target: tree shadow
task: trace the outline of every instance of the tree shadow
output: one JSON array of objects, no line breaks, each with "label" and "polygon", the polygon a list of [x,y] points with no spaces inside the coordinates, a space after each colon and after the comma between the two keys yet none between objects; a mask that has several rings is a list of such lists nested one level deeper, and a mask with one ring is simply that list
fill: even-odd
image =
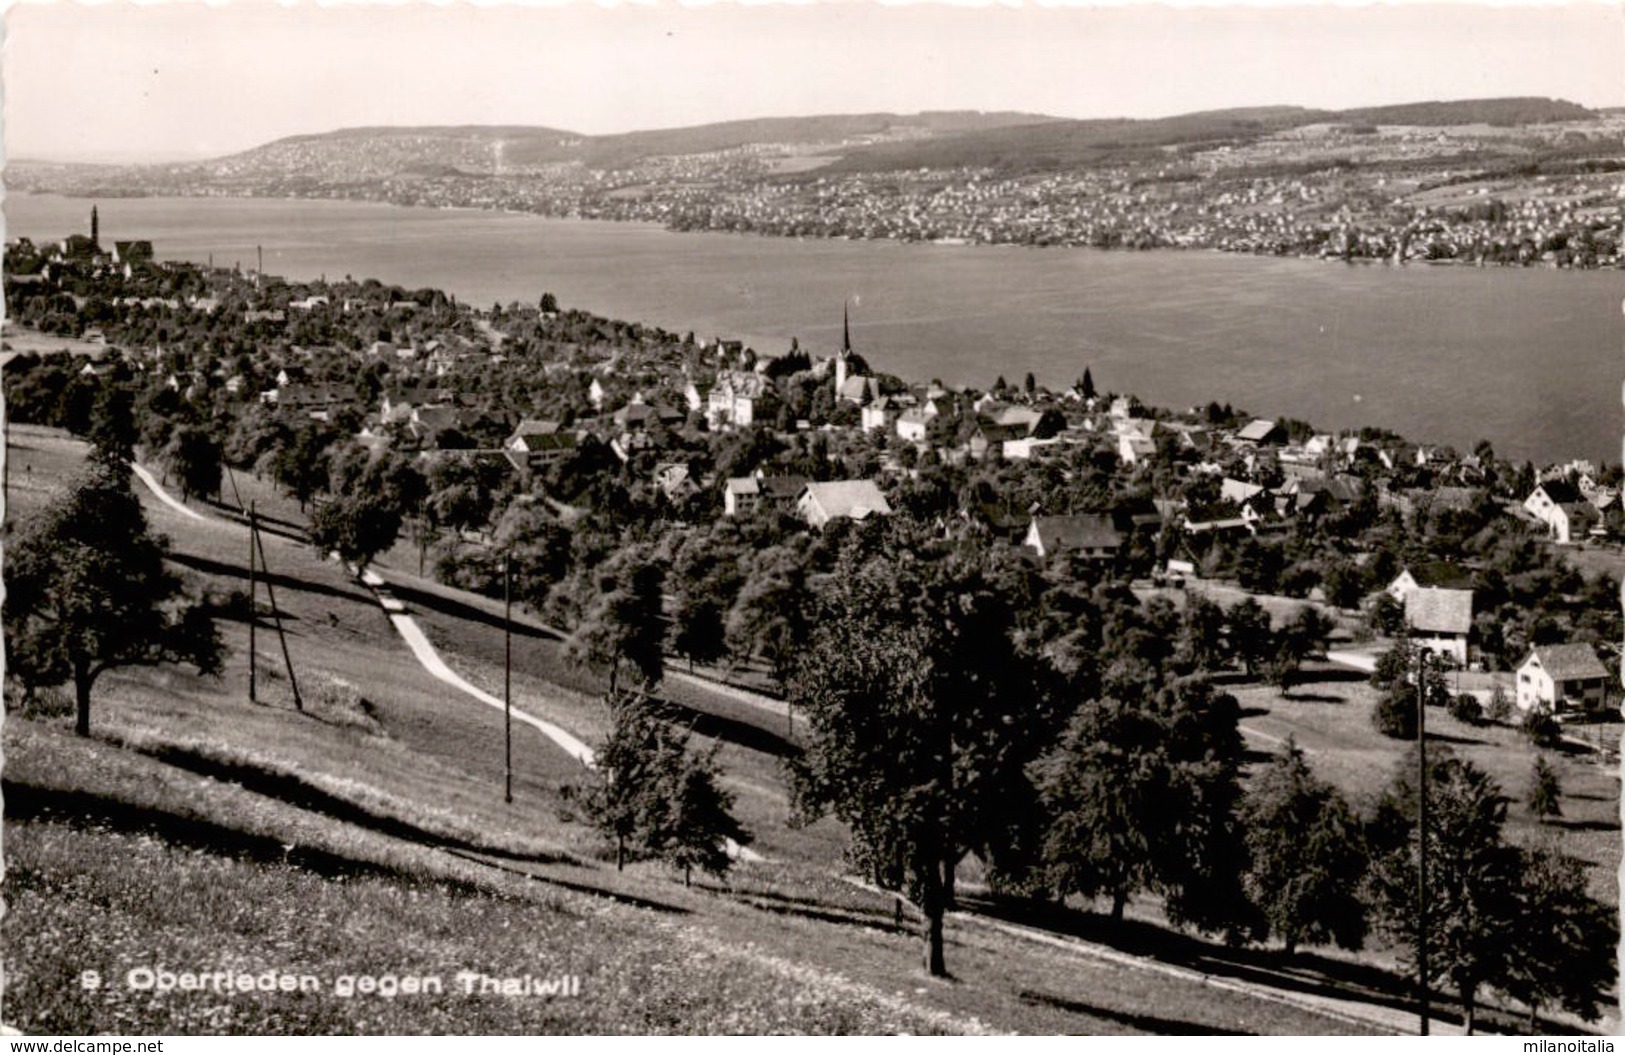
[{"label": "tree shadow", "polygon": [[1415,1010],[1411,982],[1379,967],[1325,957],[1301,950],[1289,957],[1279,950],[1224,946],[1144,921],[1125,920],[1114,923],[1108,917],[1039,901],[1003,901],[978,898],[974,910],[990,917],[1091,941],[1128,953],[1222,977],[1304,994],[1359,1001],[1402,1011]]},{"label": "tree shadow", "polygon": [[723,740],[766,754],[781,758],[800,757],[804,749],[781,734],[742,720],[718,715],[661,697],[655,696],[650,698],[663,718],[675,724],[686,726],[695,733],[712,739]]},{"label": "tree shadow", "polygon": [[1484,746],[1486,741],[1479,739],[1435,732],[1430,730],[1427,734],[1427,741],[1459,746]]},{"label": "tree shadow", "polygon": [[685,907],[593,884],[568,880],[558,876],[540,874],[497,860],[488,859],[490,855],[483,851],[469,852],[457,849],[445,849],[448,854],[462,859],[536,882],[602,898],[633,907],[645,909],[669,915],[691,915],[691,910]]},{"label": "tree shadow", "polygon": [[[246,832],[211,821],[155,806],[143,806],[92,792],[48,787],[0,779],[0,791],[5,797],[8,822],[37,821],[79,827],[91,822],[124,833],[152,835],[172,845],[262,864],[284,864],[296,866],[326,877],[351,879],[366,877],[422,881],[428,878],[414,871],[358,859],[315,847],[284,843],[280,838]],[[465,893],[484,893],[477,885],[464,880],[435,878],[434,883]]]},{"label": "tree shadow", "polygon": [[1576,832],[1597,831],[1618,831],[1622,828],[1619,818],[1615,817],[1610,819],[1574,820],[1559,818],[1548,819],[1544,823],[1566,831]]},{"label": "tree shadow", "polygon": [[[279,573],[260,570],[256,574],[256,582],[268,583],[274,588],[313,594],[347,600],[371,607],[376,607],[372,598],[360,592],[298,578]],[[224,578],[241,579],[246,586],[248,576],[246,566],[192,554],[172,551],[166,555],[166,559],[203,574]],[[292,618],[284,611],[284,619]]]},{"label": "tree shadow", "polygon": [[401,840],[430,846],[468,850],[516,860],[540,863],[579,863],[567,855],[556,853],[527,854],[482,841],[429,831],[411,822],[376,811],[312,785],[296,774],[273,771],[251,764],[212,758],[195,751],[168,745],[128,748],[180,769],[227,783],[235,783],[250,791],[304,810]]},{"label": "tree shadow", "polygon": [[1354,669],[1333,665],[1304,672],[1302,681],[1306,683],[1335,683],[1339,684],[1358,683],[1368,683],[1371,677],[1368,673]]},{"label": "tree shadow", "polygon": [[1174,1036],[1242,1036],[1257,1035],[1249,1032],[1228,1030],[1206,1024],[1109,1009],[1045,993],[1023,989],[1018,994],[1018,999],[1029,1005],[1043,1006],[1119,1024],[1151,1034]]},{"label": "tree shadow", "polygon": [[1283,699],[1292,702],[1338,704],[1347,702],[1346,697],[1337,695],[1317,693],[1296,693],[1289,691],[1283,691]]},{"label": "tree shadow", "polygon": [[[501,614],[489,612],[475,605],[391,579],[386,588],[397,599],[412,608],[440,613],[449,617],[500,630],[505,622]],[[516,613],[510,624],[513,637],[534,640],[563,641],[562,636],[556,632],[539,626]]]}]

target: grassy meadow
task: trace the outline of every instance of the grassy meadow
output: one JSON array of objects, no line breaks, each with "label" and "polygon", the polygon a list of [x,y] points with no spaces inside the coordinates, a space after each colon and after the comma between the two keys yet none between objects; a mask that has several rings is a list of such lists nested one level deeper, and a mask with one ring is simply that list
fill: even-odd
[{"label": "grassy meadow", "polygon": [[[948,981],[924,973],[915,914],[841,876],[845,833],[833,820],[792,828],[781,765],[793,745],[782,719],[701,687],[667,685],[671,699],[691,709],[697,740],[718,744],[728,786],[764,860],[686,888],[667,868],[646,862],[617,873],[604,842],[582,821],[573,791],[590,777],[534,729],[514,724],[514,802],[503,802],[503,715],[435,680],[417,664],[368,591],[301,542],[267,533],[267,558],[305,708],[297,711],[274,631],[264,615],[258,635],[258,701],[248,701],[247,630],[240,611],[220,623],[229,658],[219,678],[170,667],[109,673],[97,683],[90,740],[76,738],[64,713],[9,714],[4,728],[6,1025],[30,1032],[390,1033],[710,1032],[1361,1033],[1410,1030],[1406,982],[1383,969],[1383,958],[1238,949],[1166,931],[1153,903],[1135,903],[1121,929],[1084,910],[990,905],[967,883],[966,909],[948,920]],[[1294,688],[1290,698],[1248,686],[1239,689],[1259,751],[1294,735],[1318,770],[1352,793],[1385,782],[1400,750],[1371,731],[1360,684],[1327,677]],[[501,694],[501,604],[417,580],[396,552],[383,571],[452,668],[489,691]],[[591,742],[605,722],[598,680],[565,664],[557,640],[532,626],[515,635],[514,701]],[[222,602],[247,586],[247,537],[236,524],[198,522],[149,499],[149,521],[170,539],[174,567]],[[1603,874],[1618,862],[1617,780],[1577,756],[1560,758],[1566,827],[1545,825]],[[50,430],[12,426],[7,520],[37,511],[83,459],[83,445]],[[323,984],[313,993],[133,992],[125,984],[129,970],[140,967],[310,974]],[[1529,771],[1529,748],[1504,730],[1455,730],[1441,717],[1437,729],[1491,769],[1515,796]],[[575,997],[464,996],[452,979],[463,970],[494,976],[580,977]],[[338,996],[341,977],[442,977],[446,993]],[[238,474],[240,491],[292,533],[299,510],[260,481]],[[1515,836],[1536,827],[1514,807]],[[194,501],[200,513],[225,519],[229,510]],[[80,984],[86,970],[104,980],[94,992]]]}]

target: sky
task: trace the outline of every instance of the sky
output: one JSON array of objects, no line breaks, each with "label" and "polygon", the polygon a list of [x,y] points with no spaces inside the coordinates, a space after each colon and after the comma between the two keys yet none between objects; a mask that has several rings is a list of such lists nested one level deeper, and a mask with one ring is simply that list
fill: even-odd
[{"label": "sky", "polygon": [[1625,10],[1617,0],[1519,4],[1479,2],[1236,6],[1198,0],[1177,7],[1118,0],[1111,6],[915,3],[839,0],[795,2],[505,5],[349,4],[285,6],[256,3],[12,3],[7,9],[3,55],[3,138],[6,157],[59,160],[148,161],[220,156],[285,136],[360,125],[532,124],[591,134],[764,116],[942,109],[1017,110],[1067,117],[1148,117],[1235,106],[1285,104],[1327,108],[1506,95],[1552,96],[1591,106],[1625,106]]}]

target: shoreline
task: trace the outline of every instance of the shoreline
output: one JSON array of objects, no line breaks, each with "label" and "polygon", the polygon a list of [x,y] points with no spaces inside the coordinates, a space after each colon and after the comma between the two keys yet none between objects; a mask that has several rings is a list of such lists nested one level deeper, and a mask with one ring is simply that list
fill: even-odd
[{"label": "shoreline", "polygon": [[695,235],[727,235],[799,242],[846,242],[986,249],[1003,247],[1036,250],[1083,250],[1105,254],[1208,253],[1238,257],[1408,268],[1412,266],[1579,272],[1625,272],[1625,260],[1585,267],[1542,260],[1520,262],[1418,257],[1396,260],[1386,256],[1360,256],[1296,252],[1273,252],[1208,244],[1136,246],[1102,246],[1081,242],[1055,242],[991,241],[960,237],[926,238],[868,237],[845,233],[817,234],[785,234],[759,229],[738,230],[718,227],[679,227],[651,220],[547,212],[499,206],[412,203],[362,196],[184,193],[105,193],[94,196],[22,188],[6,191],[6,196],[50,197],[83,202],[134,200],[210,200],[320,202],[423,210],[428,212],[482,214],[604,224]]}]

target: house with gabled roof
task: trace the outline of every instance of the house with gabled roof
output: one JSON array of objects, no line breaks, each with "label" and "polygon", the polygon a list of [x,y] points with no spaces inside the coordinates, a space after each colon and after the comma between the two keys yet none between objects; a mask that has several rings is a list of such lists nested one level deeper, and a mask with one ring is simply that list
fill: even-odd
[{"label": "house with gabled roof", "polygon": [[1411,640],[1417,647],[1426,649],[1441,657],[1447,657],[1458,667],[1466,667],[1473,614],[1473,592],[1469,590],[1421,587],[1410,592],[1405,599],[1406,620],[1411,630]]},{"label": "house with gabled roof", "polygon": [[1238,431],[1235,435],[1236,440],[1241,443],[1255,446],[1284,444],[1287,439],[1286,432],[1275,422],[1265,419],[1254,419]]},{"label": "house with gabled roof", "polygon": [[1523,711],[1539,709],[1554,713],[1572,710],[1597,711],[1606,707],[1609,675],[1592,645],[1583,642],[1534,646],[1517,669],[1517,706]]},{"label": "house with gabled roof", "polygon": [[767,378],[758,373],[747,371],[724,371],[719,377],[707,396],[706,413],[708,428],[717,429],[725,426],[744,427],[754,423],[768,395],[769,383]]},{"label": "house with gabled roof", "polygon": [[860,425],[865,432],[889,429],[898,418],[903,409],[901,404],[895,397],[883,396],[862,408],[860,414]]},{"label": "house with gabled roof", "polygon": [[895,430],[899,438],[909,442],[922,442],[926,440],[930,420],[936,415],[930,404],[903,410],[897,417],[895,423]]},{"label": "house with gabled roof", "polygon": [[1155,442],[1148,437],[1132,432],[1125,431],[1118,436],[1118,457],[1125,465],[1137,465],[1155,458],[1157,448]]},{"label": "house with gabled roof", "polygon": [[1420,588],[1437,588],[1472,591],[1473,583],[1472,571],[1460,565],[1443,561],[1436,561],[1408,565],[1384,591],[1395,600],[1403,604],[1411,593]]},{"label": "house with gabled roof", "polygon": [[1033,551],[1040,559],[1050,560],[1064,555],[1093,561],[1110,561],[1115,559],[1123,541],[1123,534],[1110,514],[1103,513],[1033,517],[1022,544]]},{"label": "house with gabled roof", "polygon": [[724,488],[724,512],[728,517],[748,514],[758,509],[772,509],[787,513],[793,511],[807,483],[806,478],[798,475],[770,475],[759,469],[750,476],[727,479]]},{"label": "house with gabled roof", "polygon": [[1583,497],[1579,490],[1565,480],[1555,479],[1540,482],[1523,504],[1523,508],[1546,526],[1552,539],[1562,545],[1583,539],[1600,518],[1596,508]]},{"label": "house with gabled roof", "polygon": [[869,517],[890,515],[892,511],[884,495],[872,480],[847,480],[839,481],[807,483],[797,501],[797,511],[811,528],[821,529],[834,519],[862,520]]},{"label": "house with gabled roof", "polygon": [[532,467],[561,460],[577,449],[585,433],[562,429],[559,422],[527,418],[522,420],[503,447],[515,455],[527,465]]}]

